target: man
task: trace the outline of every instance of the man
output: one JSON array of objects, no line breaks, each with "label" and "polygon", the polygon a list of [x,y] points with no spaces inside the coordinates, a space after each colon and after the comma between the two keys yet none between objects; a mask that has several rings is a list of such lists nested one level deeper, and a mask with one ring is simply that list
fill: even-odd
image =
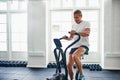
[{"label": "man", "polygon": [[82,69],[82,64],[80,58],[82,56],[87,53],[88,53],[89,47],[89,37],[88,37],[90,33],[90,26],[89,22],[85,21],[82,20],[82,12],[80,10],[76,10],[74,13],[74,18],[75,22],[72,27],[72,29],[70,33],[70,37],[63,36],[64,39],[68,40],[72,40],[72,39],[76,40],[77,38],[78,37],[73,34],[78,33],[81,37],[81,39],[72,47],[70,52],[69,55],[68,63],[67,68],[68,66],[68,72],[71,80],[74,80],[74,76],[73,67],[74,63],[75,63],[80,75],[79,74],[78,80],[85,80],[85,79]]}]

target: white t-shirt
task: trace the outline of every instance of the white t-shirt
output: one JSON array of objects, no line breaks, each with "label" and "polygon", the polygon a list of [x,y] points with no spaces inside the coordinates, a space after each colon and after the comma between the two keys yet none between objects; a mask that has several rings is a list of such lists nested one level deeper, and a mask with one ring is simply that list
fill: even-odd
[{"label": "white t-shirt", "polygon": [[[74,23],[72,26],[72,30],[75,30],[77,32],[81,32],[85,30],[85,28],[90,28],[90,23],[86,21],[82,21],[80,24]],[[72,48],[80,47],[82,45],[89,47],[89,37],[88,36],[86,37],[82,37],[81,35],[81,39],[75,44],[74,44]],[[79,36],[74,36],[74,40],[76,40],[78,37]]]}]

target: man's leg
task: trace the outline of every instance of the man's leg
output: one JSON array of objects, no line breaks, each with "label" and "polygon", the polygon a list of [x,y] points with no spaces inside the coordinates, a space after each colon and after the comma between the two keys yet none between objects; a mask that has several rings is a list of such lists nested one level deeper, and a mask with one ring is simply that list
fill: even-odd
[{"label": "man's leg", "polygon": [[86,49],[83,47],[81,47],[77,49],[73,55],[73,58],[77,67],[80,74],[81,75],[83,75],[82,66],[82,62],[81,64],[80,58],[84,53]]},{"label": "man's leg", "polygon": [[68,66],[68,71],[70,78],[70,80],[74,80],[74,74],[73,70],[74,60],[72,58],[72,54],[69,54],[69,58],[67,68]]}]

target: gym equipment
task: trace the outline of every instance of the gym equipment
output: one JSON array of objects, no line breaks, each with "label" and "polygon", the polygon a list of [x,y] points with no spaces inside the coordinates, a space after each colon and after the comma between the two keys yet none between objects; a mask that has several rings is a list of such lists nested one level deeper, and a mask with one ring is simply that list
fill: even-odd
[{"label": "gym equipment", "polygon": [[56,63],[49,63],[47,66],[47,68],[56,68],[57,64],[56,66]]},{"label": "gym equipment", "polygon": [[26,67],[27,63],[26,61],[0,61],[0,67]]},{"label": "gym equipment", "polygon": [[86,69],[89,69],[91,71],[102,71],[102,67],[98,64],[83,64],[83,66],[82,67]]},{"label": "gym equipment", "polygon": [[[102,67],[98,64],[84,64],[83,63],[82,68],[87,69],[89,69],[91,71],[102,71]],[[47,68],[56,68],[57,64],[56,66],[56,63],[49,63],[47,66]],[[62,60],[60,63],[60,64],[62,68],[64,67],[63,64]],[[76,68],[76,65],[74,65],[74,68]]]},{"label": "gym equipment", "polygon": [[89,68],[91,72],[92,71],[102,71],[102,67],[98,64],[90,64]]},{"label": "gym equipment", "polygon": [[52,63],[49,63],[47,66],[47,68],[52,68]]},{"label": "gym equipment", "polygon": [[[68,80],[68,72],[66,62],[66,52],[68,49],[69,48],[74,45],[74,44],[80,40],[80,35],[77,33],[74,34],[78,36],[78,38],[76,40],[66,47],[67,48],[63,51],[61,42],[59,41],[63,39],[63,38],[58,39],[54,39],[54,44],[55,42],[56,48],[54,50],[54,54],[56,62],[56,72],[53,76],[52,78],[47,78],[47,80]],[[63,66],[65,74],[64,73],[63,74],[61,70],[62,66]],[[48,67],[51,67],[53,65],[49,64],[48,63]]]}]

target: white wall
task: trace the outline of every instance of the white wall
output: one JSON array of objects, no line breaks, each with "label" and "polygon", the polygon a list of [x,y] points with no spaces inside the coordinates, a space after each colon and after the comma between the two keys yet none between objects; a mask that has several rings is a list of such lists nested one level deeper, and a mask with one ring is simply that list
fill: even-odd
[{"label": "white wall", "polygon": [[119,24],[120,18],[120,14],[119,16],[120,12],[120,7],[119,3],[120,5],[120,0],[105,0],[104,11],[104,24],[105,22],[104,27],[104,53],[105,51],[104,56],[104,68],[107,69],[120,69],[120,62],[119,64],[120,60],[120,22]]},{"label": "white wall", "polygon": [[9,60],[9,53],[7,52],[0,52],[0,60]]},{"label": "white wall", "polygon": [[28,3],[28,67],[45,67],[47,66],[48,58],[48,54],[47,56],[48,52],[47,47],[48,44],[47,39],[48,41],[47,36],[47,24],[46,20],[47,21],[46,17],[47,15],[46,16],[47,10],[47,1],[45,0],[30,0]]}]

